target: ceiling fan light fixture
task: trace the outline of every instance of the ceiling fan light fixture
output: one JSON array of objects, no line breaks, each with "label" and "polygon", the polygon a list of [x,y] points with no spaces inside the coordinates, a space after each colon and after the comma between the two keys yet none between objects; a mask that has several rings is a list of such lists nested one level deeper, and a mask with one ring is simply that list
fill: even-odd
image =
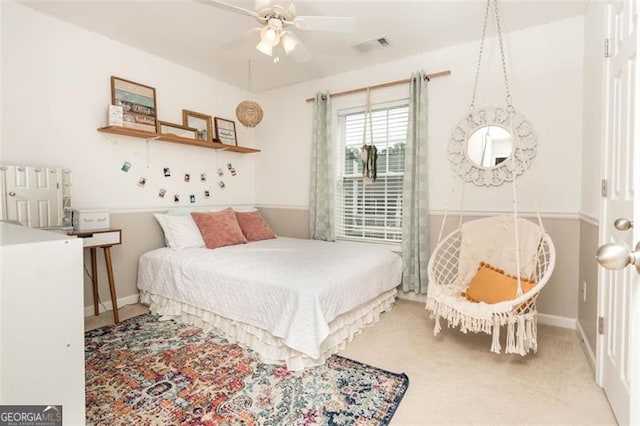
[{"label": "ceiling fan light fixture", "polygon": [[270,18],[267,23],[263,28],[260,33],[260,37],[262,42],[272,47],[274,47],[280,43],[281,35],[282,35],[283,23],[280,19],[276,18]]},{"label": "ceiling fan light fixture", "polygon": [[281,38],[281,42],[284,49],[287,55],[293,52],[293,51],[298,45],[300,43],[297,37],[291,32],[287,31],[282,34]]},{"label": "ceiling fan light fixture", "polygon": [[266,44],[268,44],[273,47],[278,44],[280,36],[278,29],[270,25],[266,25],[261,32],[261,40]]},{"label": "ceiling fan light fixture", "polygon": [[272,46],[268,44],[264,43],[265,42],[261,40],[256,46],[256,49],[262,53],[268,56],[272,56]]}]

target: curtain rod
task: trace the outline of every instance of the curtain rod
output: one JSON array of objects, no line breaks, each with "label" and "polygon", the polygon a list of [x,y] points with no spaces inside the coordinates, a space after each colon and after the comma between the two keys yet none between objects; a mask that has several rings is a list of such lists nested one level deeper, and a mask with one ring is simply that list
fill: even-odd
[{"label": "curtain rod", "polygon": [[[408,78],[406,79],[398,80],[390,82],[354,89],[349,90],[330,94],[330,97],[336,97],[343,96],[366,91],[368,89],[377,89],[389,87],[397,85],[409,83],[412,79]],[[424,78],[429,80],[433,78],[450,75],[451,71],[447,69],[446,71],[442,71],[428,74],[424,74]],[[306,102],[311,102],[315,100],[315,97],[305,99]]]}]

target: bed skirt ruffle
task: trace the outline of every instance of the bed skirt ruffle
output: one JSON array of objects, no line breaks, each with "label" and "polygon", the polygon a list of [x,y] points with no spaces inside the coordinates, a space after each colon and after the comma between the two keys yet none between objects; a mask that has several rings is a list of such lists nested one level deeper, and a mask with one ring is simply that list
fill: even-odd
[{"label": "bed skirt ruffle", "polygon": [[261,361],[270,364],[276,364],[285,363],[289,370],[294,371],[322,364],[333,354],[341,350],[358,334],[366,327],[378,321],[381,313],[390,309],[394,303],[397,290],[393,289],[380,295],[369,302],[339,316],[329,323],[330,333],[323,341],[320,347],[320,356],[315,358],[286,346],[284,339],[274,336],[267,331],[245,323],[229,319],[203,309],[142,290],[140,292],[140,302],[149,306],[151,312],[160,315],[161,320],[174,320],[202,328],[205,332],[216,331],[232,342],[237,342],[247,346],[258,353]]}]

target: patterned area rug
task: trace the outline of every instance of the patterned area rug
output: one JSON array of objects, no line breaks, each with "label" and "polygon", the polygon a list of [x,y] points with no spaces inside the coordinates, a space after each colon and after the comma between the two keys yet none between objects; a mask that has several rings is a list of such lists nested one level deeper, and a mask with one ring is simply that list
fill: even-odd
[{"label": "patterned area rug", "polygon": [[386,371],[335,355],[324,365],[293,373],[282,365],[272,365],[259,362],[255,352],[200,329],[171,321],[159,321],[150,313],[117,324],[85,332],[86,382],[86,406],[87,424],[94,425],[340,425],[388,425],[408,386],[408,376]]}]

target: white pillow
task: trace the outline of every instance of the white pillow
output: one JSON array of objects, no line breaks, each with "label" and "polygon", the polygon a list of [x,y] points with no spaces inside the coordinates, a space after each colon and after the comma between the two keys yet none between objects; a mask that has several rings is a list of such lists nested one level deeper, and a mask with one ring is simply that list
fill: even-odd
[{"label": "white pillow", "polygon": [[155,213],[154,216],[162,228],[164,233],[166,246],[174,249],[189,248],[193,248],[206,247],[199,229],[190,214],[177,216],[172,215]]},{"label": "white pillow", "polygon": [[252,206],[236,206],[232,207],[234,211],[241,212],[249,212],[258,211],[256,207]]}]

